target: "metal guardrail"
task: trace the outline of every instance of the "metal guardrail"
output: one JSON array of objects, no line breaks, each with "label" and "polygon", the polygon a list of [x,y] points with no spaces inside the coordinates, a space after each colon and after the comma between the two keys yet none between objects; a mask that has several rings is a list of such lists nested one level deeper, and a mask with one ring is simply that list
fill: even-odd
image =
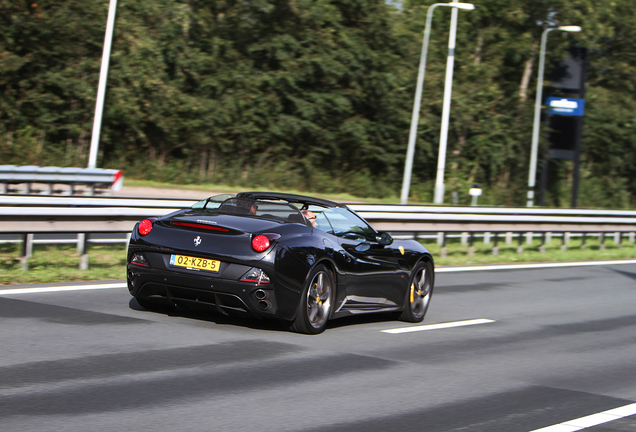
[{"label": "metal guardrail", "polygon": [[[497,239],[505,233],[508,244],[513,232],[517,235],[521,249],[523,233],[528,238],[539,233],[544,240],[553,233],[580,233],[584,235],[599,235],[603,240],[606,234],[617,233],[619,242],[623,232],[632,235],[636,230],[636,211],[620,210],[595,210],[528,208],[461,207],[453,206],[384,205],[352,203],[347,205],[363,217],[378,230],[399,234],[407,233],[415,237],[427,233],[439,233],[439,241],[444,255],[446,236],[450,233],[465,233],[471,248],[475,234],[483,234],[486,239],[494,239],[493,253],[497,253]],[[158,217],[193,204],[196,200],[95,197],[55,197],[3,195],[0,199],[0,233],[11,233],[23,235],[27,244],[27,236],[36,233],[97,233],[130,232],[136,222],[148,217]],[[83,241],[83,256],[87,253],[88,241]],[[23,249],[23,256],[27,256],[26,245]]]},{"label": "metal guardrail", "polygon": [[[496,207],[469,206],[425,205],[370,204],[364,203],[347,203],[348,206],[358,212],[399,213],[433,213],[456,214],[509,215],[521,215],[566,216],[615,217],[620,216],[636,218],[636,211],[632,210],[565,209],[560,208]],[[0,195],[0,206],[65,207],[147,207],[180,209],[191,205],[199,200],[193,199],[161,198],[125,197],[106,197],[102,196],[88,197],[16,195]]]},{"label": "metal guardrail", "polygon": [[187,199],[161,198],[155,198],[151,199],[135,197],[125,197],[85,196],[81,197],[61,196],[25,195],[0,195],[0,207],[8,206],[25,207],[84,207],[88,208],[95,207],[127,207],[142,208],[146,207],[161,208],[169,208],[173,210],[187,207],[197,202],[197,200]]},{"label": "metal guardrail", "polygon": [[93,195],[97,189],[114,190],[120,190],[123,184],[123,174],[121,170],[93,168],[63,167],[47,166],[49,167],[31,166],[0,165],[0,193],[5,194],[9,193],[11,185],[21,185],[18,189],[19,193],[29,194],[34,192],[33,184],[42,184],[43,190],[38,192],[48,195],[55,193],[54,185],[64,185],[63,193],[67,195],[74,195],[76,186],[86,186],[86,195]]},{"label": "metal guardrail", "polygon": [[[627,231],[636,231],[636,211],[618,210],[584,210],[562,209],[423,206],[363,204],[355,203],[348,206],[367,220],[378,230],[403,233],[434,232],[578,232],[582,233]],[[195,200],[93,197],[88,198],[28,196],[6,196],[0,196],[0,233],[78,232],[123,232],[131,230],[135,222],[148,217],[157,217],[194,204]]]}]

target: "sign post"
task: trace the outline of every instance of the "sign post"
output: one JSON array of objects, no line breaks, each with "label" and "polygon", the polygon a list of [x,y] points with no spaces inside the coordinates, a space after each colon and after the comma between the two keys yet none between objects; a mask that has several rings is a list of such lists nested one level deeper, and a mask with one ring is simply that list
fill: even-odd
[{"label": "sign post", "polygon": [[585,87],[587,71],[587,50],[583,48],[572,48],[569,58],[558,63],[548,78],[550,82],[549,96],[545,101],[548,116],[550,148],[541,173],[541,187],[539,205],[545,205],[545,195],[548,183],[549,172],[555,172],[549,168],[555,165],[549,161],[557,159],[573,161],[571,208],[577,208],[578,191],[580,172],[580,159],[585,109]]}]

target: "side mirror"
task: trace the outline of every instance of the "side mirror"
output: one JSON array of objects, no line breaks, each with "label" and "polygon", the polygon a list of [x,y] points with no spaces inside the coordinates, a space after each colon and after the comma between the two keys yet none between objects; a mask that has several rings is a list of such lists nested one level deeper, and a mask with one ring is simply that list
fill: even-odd
[{"label": "side mirror", "polygon": [[379,245],[384,246],[385,246],[389,245],[393,243],[393,239],[391,235],[387,232],[383,232],[378,235],[376,239]]},{"label": "side mirror", "polygon": [[368,243],[361,243],[354,248],[355,251],[360,252],[364,252],[368,251],[371,247],[372,246]]}]

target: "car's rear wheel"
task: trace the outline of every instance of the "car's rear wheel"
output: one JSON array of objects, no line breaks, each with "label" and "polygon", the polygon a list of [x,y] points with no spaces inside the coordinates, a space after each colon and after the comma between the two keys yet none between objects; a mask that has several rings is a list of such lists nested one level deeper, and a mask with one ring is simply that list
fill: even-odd
[{"label": "car's rear wheel", "polygon": [[301,333],[310,334],[317,334],[323,332],[330,317],[333,305],[334,292],[335,288],[333,275],[325,265],[318,265],[310,272],[299,303],[296,318],[291,326],[291,330]]},{"label": "car's rear wheel", "polygon": [[404,321],[409,322],[421,322],[425,315],[429,306],[433,290],[434,282],[434,276],[431,262],[419,262],[416,266],[412,274],[411,280],[408,288],[405,303],[405,307],[399,318]]}]

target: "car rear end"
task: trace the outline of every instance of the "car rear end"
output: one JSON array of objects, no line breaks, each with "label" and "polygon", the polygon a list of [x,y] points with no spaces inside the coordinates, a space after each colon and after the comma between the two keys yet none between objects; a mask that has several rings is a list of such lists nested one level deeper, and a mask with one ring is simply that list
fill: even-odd
[{"label": "car rear end", "polygon": [[[288,319],[293,317],[295,300],[279,301],[281,295],[294,297],[299,288],[293,279],[279,277],[275,270],[277,259],[284,259],[285,248],[279,241],[282,234],[308,229],[300,224],[290,223],[289,217],[280,212],[275,215],[270,205],[267,212],[260,215],[228,214],[218,210],[190,209],[158,219],[148,219],[138,223],[132,233],[128,253],[127,276],[129,292],[137,299],[159,305],[164,304],[188,307],[206,307],[213,308],[222,313],[249,313],[256,316]],[[291,209],[288,213],[293,215],[295,210]]]}]

